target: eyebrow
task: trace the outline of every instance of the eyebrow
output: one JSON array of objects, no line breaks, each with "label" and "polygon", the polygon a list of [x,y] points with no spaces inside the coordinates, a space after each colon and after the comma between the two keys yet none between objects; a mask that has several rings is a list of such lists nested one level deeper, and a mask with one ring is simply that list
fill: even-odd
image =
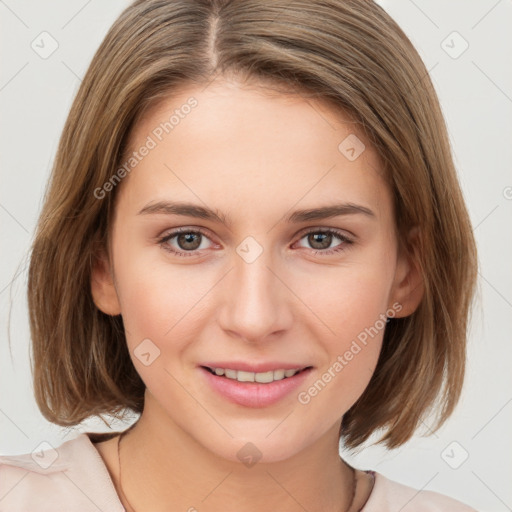
[{"label": "eyebrow", "polygon": [[[160,201],[155,203],[150,203],[143,207],[138,213],[138,215],[156,214],[175,215],[194,217],[220,223],[226,226],[231,224],[230,218],[218,211],[190,203],[182,202]],[[285,216],[284,220],[289,223],[299,223],[314,220],[320,220],[345,215],[362,214],[371,218],[376,218],[375,213],[370,209],[364,206],[351,203],[342,203],[333,205],[295,211],[289,215]]]}]

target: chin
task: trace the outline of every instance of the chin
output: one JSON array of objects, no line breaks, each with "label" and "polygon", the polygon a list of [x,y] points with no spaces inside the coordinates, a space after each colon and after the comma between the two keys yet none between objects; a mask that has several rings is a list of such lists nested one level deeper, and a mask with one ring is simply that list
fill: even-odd
[{"label": "chin", "polygon": [[243,436],[236,436],[234,430],[227,429],[233,434],[234,438],[227,438],[227,434],[220,443],[212,443],[212,438],[210,437],[203,446],[217,456],[231,462],[240,463],[250,468],[255,464],[268,463],[274,463],[286,460],[292,458],[310,445],[315,439],[310,433],[300,432],[296,437],[290,434],[289,429],[285,432],[277,432],[276,426],[280,423],[273,422],[272,428],[266,428],[259,432],[258,429],[253,429],[252,434],[247,434],[247,430]]}]

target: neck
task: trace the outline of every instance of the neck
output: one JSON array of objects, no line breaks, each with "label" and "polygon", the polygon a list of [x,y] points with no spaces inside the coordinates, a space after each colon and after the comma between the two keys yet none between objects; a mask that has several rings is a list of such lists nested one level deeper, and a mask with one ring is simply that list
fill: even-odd
[{"label": "neck", "polygon": [[270,463],[258,462],[251,466],[219,456],[201,445],[167,417],[163,418],[158,414],[149,414],[152,410],[146,407],[138,423],[123,437],[121,448],[122,488],[121,499],[127,510],[141,511],[146,510],[169,510],[169,502],[175,510],[219,512],[242,509],[248,512],[277,509],[284,512],[323,511],[347,511],[353,498],[354,482],[353,470],[338,456],[338,424],[310,446],[288,458]]}]

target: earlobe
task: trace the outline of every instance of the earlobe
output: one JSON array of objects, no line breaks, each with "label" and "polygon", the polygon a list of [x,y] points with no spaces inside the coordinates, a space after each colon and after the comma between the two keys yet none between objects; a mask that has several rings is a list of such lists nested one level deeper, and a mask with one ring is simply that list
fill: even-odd
[{"label": "earlobe", "polygon": [[93,265],[91,276],[91,291],[94,302],[98,309],[104,313],[113,316],[121,314],[121,310],[110,266],[106,255],[103,251],[96,259]]},{"label": "earlobe", "polygon": [[407,250],[405,250],[399,255],[395,275],[395,279],[390,296],[390,304],[399,303],[402,307],[395,317],[407,317],[416,311],[424,295],[424,283],[418,262],[415,256],[417,253],[417,242],[419,234],[419,229],[417,226],[411,229],[408,237]]}]

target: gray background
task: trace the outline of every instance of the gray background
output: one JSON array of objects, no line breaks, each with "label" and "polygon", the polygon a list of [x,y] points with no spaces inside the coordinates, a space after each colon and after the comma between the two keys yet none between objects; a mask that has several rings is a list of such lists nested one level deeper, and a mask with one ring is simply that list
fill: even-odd
[{"label": "gray background", "polygon": [[[512,35],[512,2],[508,0],[463,1],[379,0],[381,4],[403,28],[420,53],[436,87],[447,122],[456,164],[478,242],[480,267],[478,305],[474,311],[469,341],[468,370],[462,400],[453,416],[440,431],[426,438],[421,432],[402,448],[390,452],[374,446],[347,458],[361,469],[374,469],[407,485],[451,495],[483,511],[512,511],[512,441],[511,330],[512,308],[512,240],[510,224],[512,213]],[[0,1],[2,64],[0,74],[1,142],[0,231],[1,249],[0,289],[0,455],[32,452],[43,440],[55,447],[85,430],[109,430],[101,421],[89,421],[75,429],[65,429],[51,424],[42,417],[33,399],[29,360],[29,331],[25,296],[27,257],[44,191],[62,127],[85,70],[109,27],[128,2],[119,0],[79,0],[32,2],[21,0]],[[52,45],[59,44],[51,55],[39,55],[52,49]],[[8,342],[8,320],[10,324],[11,351]],[[125,427],[114,421],[113,430]],[[469,47],[457,57],[467,41]],[[424,434],[430,427],[426,420]]]}]

